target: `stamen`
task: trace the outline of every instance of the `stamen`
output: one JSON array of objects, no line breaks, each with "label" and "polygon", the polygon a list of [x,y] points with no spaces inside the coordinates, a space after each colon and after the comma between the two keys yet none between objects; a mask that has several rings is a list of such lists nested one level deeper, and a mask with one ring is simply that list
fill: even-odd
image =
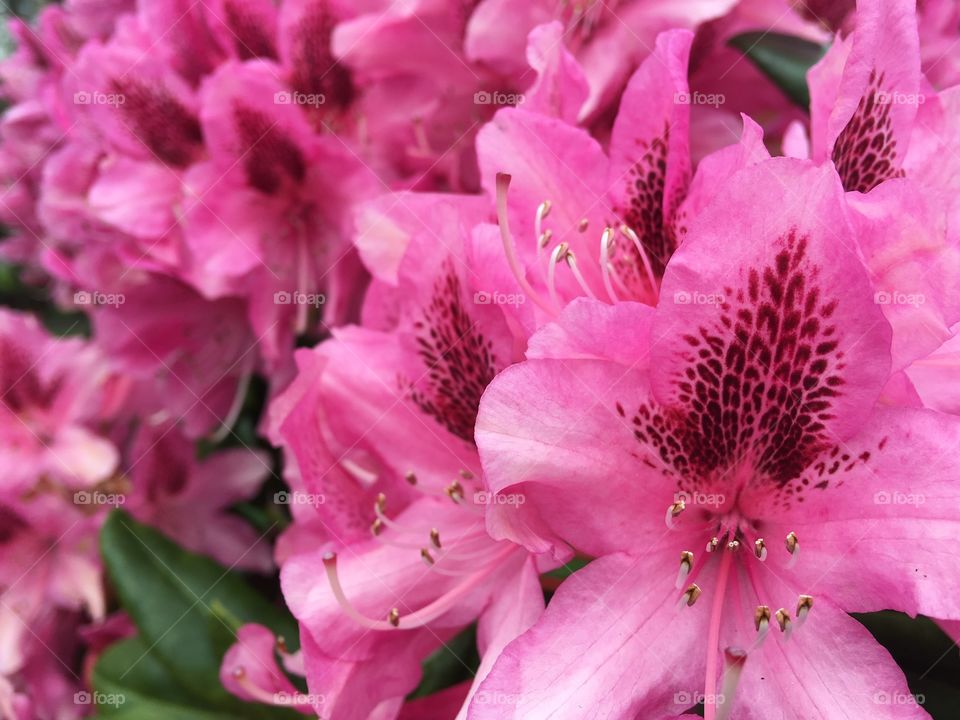
[{"label": "stamen", "polygon": [[713,537],[706,545],[706,552],[709,553],[715,551],[719,544],[719,540],[717,537]]},{"label": "stamen", "polygon": [[[717,704],[716,720],[727,720],[730,716],[734,704],[734,700],[746,660],[748,656],[744,650],[734,647],[728,647],[724,652],[725,667],[721,692],[720,696],[713,699]],[[711,701],[707,698],[707,702]]]},{"label": "stamen", "polygon": [[337,572],[337,553],[329,552],[323,556],[323,563],[331,589],[335,598],[347,615],[361,626],[377,630],[389,630],[397,625],[389,622],[371,619],[359,613],[347,599],[339,580]]},{"label": "stamen", "polygon": [[548,265],[548,273],[547,282],[549,294],[551,299],[557,307],[562,305],[558,296],[555,283],[556,269],[557,264],[567,253],[568,246],[566,242],[560,242],[554,249],[551,255]]},{"label": "stamen", "polygon": [[766,560],[767,555],[767,551],[764,540],[761,538],[757,538],[754,544],[754,552],[756,556],[761,562]]},{"label": "stamen", "polygon": [[474,478],[474,474],[470,471],[466,469],[460,469],[459,472],[460,476],[465,480],[470,480]]},{"label": "stamen", "polygon": [[535,233],[538,238],[543,235],[542,222],[549,214],[552,207],[552,204],[550,200],[545,200],[539,204],[537,209],[535,221]]},{"label": "stamen", "polygon": [[587,296],[595,300],[597,299],[591,288],[588,285],[579,268],[573,251],[568,250],[565,257],[568,266],[579,284]]},{"label": "stamen", "polygon": [[496,196],[497,216],[506,257],[511,270],[523,292],[552,317],[557,314],[558,308],[549,304],[535,291],[526,278],[524,270],[521,266],[517,257],[515,246],[509,227],[507,204],[507,193],[511,178],[510,174],[502,173],[496,173]]},{"label": "stamen", "polygon": [[540,251],[546,248],[549,244],[553,237],[553,231],[550,229],[548,229],[538,236],[537,249],[538,251],[537,256],[540,257]]},{"label": "stamen", "polygon": [[413,471],[408,471],[405,475],[405,479],[411,486],[415,486],[417,483],[417,477]]},{"label": "stamen", "polygon": [[667,509],[665,517],[665,522],[668,529],[674,529],[675,526],[673,520],[676,517],[685,509],[685,503],[683,499],[679,499],[670,505]]},{"label": "stamen", "polygon": [[455,481],[445,488],[444,492],[455,502],[459,504],[464,498],[463,486],[458,481]]},{"label": "stamen", "polygon": [[289,654],[289,649],[286,642],[284,635],[278,635],[276,638],[276,649],[278,653],[283,654]]},{"label": "stamen", "polygon": [[[516,550],[516,546],[508,542],[501,551],[492,557],[488,563],[468,576],[465,580],[425,606],[404,617],[404,628],[413,628],[422,626],[445,614],[465,596],[473,590],[501,565],[502,561]],[[363,615],[354,608],[345,595],[337,571],[337,553],[329,552],[323,556],[323,562],[331,589],[337,601],[349,617],[362,626],[376,630],[391,630],[399,627],[401,618],[398,608],[391,608],[386,621],[372,619]]]},{"label": "stamen", "polygon": [[799,554],[799,545],[798,538],[795,532],[791,531],[786,537],[785,544],[788,552],[792,555],[786,566],[788,570],[795,565]]},{"label": "stamen", "polygon": [[695,583],[691,583],[681,596],[678,607],[682,608],[684,604],[689,607],[694,605],[698,598],[701,596],[702,592],[701,588]]},{"label": "stamen", "polygon": [[431,566],[435,564],[435,560],[434,559],[427,548],[421,548],[420,553],[422,558],[427,566]]},{"label": "stamen", "polygon": [[689,575],[693,565],[694,557],[693,553],[689,551],[681,551],[680,567],[677,579],[675,585],[677,589],[681,588]]},{"label": "stamen", "polygon": [[650,284],[652,291],[657,292],[658,285],[647,253],[636,233],[628,226],[622,223],[620,230],[634,245],[641,259],[648,281]]},{"label": "stamen", "polygon": [[[371,527],[371,530],[376,538],[379,536],[384,527],[389,528],[399,533],[409,534],[417,532],[416,530],[406,527],[386,516],[385,512],[386,502],[385,494],[379,493],[375,501],[374,508],[376,517]],[[387,543],[391,545],[397,543]]]},{"label": "stamen", "polygon": [[796,612],[797,622],[796,624],[798,628],[804,623],[813,605],[813,596],[803,594],[799,596],[799,598]]},{"label": "stamen", "polygon": [[771,611],[768,605],[760,605],[756,607],[754,620],[755,622],[755,627],[758,632],[764,632],[768,629],[771,616]]},{"label": "stamen", "polygon": [[437,550],[441,549],[441,544],[439,532],[435,527],[430,530],[430,537],[431,543]]},{"label": "stamen", "polygon": [[761,646],[768,635],[770,628],[772,615],[769,606],[763,605],[758,605],[755,611],[754,620],[757,634],[749,652],[753,652]]},{"label": "stamen", "polygon": [[727,543],[727,549],[731,551],[735,551],[739,550],[740,546],[740,542],[735,539]]},{"label": "stamen", "polygon": [[589,226],[589,222],[588,218],[584,217],[579,220],[577,228],[580,233],[586,232]]},{"label": "stamen", "polygon": [[789,613],[784,608],[780,608],[776,613],[776,618],[779,626],[784,635],[787,640],[792,632],[792,622]]},{"label": "stamen", "polygon": [[614,235],[613,229],[607,226],[602,233],[600,244],[600,253],[599,262],[602,272],[603,283],[609,298],[613,304],[618,303],[618,297],[615,292],[611,280],[610,253],[611,247],[610,243]]}]

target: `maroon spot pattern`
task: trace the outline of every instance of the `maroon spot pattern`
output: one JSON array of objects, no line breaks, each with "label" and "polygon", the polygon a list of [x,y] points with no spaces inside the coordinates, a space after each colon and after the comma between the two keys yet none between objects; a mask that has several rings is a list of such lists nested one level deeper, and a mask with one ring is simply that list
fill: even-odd
[{"label": "maroon spot pattern", "polygon": [[[654,139],[650,143],[640,142],[642,155],[628,172],[629,190],[629,205],[617,213],[624,223],[636,233],[650,261],[652,270],[657,277],[661,277],[668,260],[676,248],[676,239],[669,223],[665,221],[663,210],[670,131],[668,126],[662,136]],[[617,250],[614,261],[617,272],[630,288],[644,287],[646,275],[641,257],[634,244],[627,238],[618,235]]]},{"label": "maroon spot pattern", "polygon": [[325,106],[339,108],[347,106],[353,99],[355,91],[349,71],[333,57],[330,47],[331,34],[336,20],[328,11],[325,2],[317,0],[308,8],[294,30],[291,47],[293,71],[291,82],[293,88],[301,93],[325,96]]},{"label": "maroon spot pattern", "polygon": [[238,150],[243,154],[244,167],[250,185],[263,193],[271,195],[276,194],[283,185],[286,178],[298,185],[302,184],[306,176],[307,168],[301,151],[289,136],[277,124],[262,113],[238,103],[234,107],[234,115],[238,136],[241,146]]},{"label": "maroon spot pattern", "polygon": [[[810,483],[796,482],[811,465],[814,458],[834,446],[827,429],[835,401],[843,393],[845,360],[837,327],[831,320],[838,302],[825,296],[818,282],[819,269],[806,257],[807,238],[792,231],[777,241],[775,258],[768,266],[745,269],[741,288],[724,288],[725,301],[717,307],[717,317],[682,337],[688,349],[680,354],[678,371],[673,376],[676,404],[668,408],[645,402],[630,419],[635,437],[650,451],[644,461],[677,476],[680,488],[694,491],[722,479],[725,473],[748,462],[753,476],[782,489],[793,482],[799,492]],[[616,403],[619,416],[628,418],[621,403]]]},{"label": "maroon spot pattern", "polygon": [[277,59],[277,55],[273,40],[265,31],[267,27],[261,18],[250,12],[250,7],[244,3],[228,0],[224,6],[224,13],[227,26],[233,36],[235,51],[239,59],[244,60],[259,58]]},{"label": "maroon spot pattern", "polygon": [[131,78],[113,80],[111,91],[124,97],[124,102],[118,107],[129,124],[130,128],[160,161],[171,166],[182,167],[191,163],[202,150],[203,140],[202,129],[196,116],[162,86],[145,84]]},{"label": "maroon spot pattern", "polygon": [[867,88],[850,120],[836,140],[832,158],[846,191],[868,192],[884,180],[903,176],[903,172],[894,165],[897,159],[897,143],[892,130],[890,94],[882,90],[884,75],[871,71]]},{"label": "maroon spot pattern", "polygon": [[474,431],[481,395],[496,374],[498,368],[491,341],[484,337],[465,308],[460,280],[449,261],[444,264],[444,270],[435,282],[431,301],[424,310],[422,319],[414,323],[418,352],[427,369],[427,376],[410,387],[410,398],[421,410],[435,419],[454,435],[470,443],[474,443]]}]

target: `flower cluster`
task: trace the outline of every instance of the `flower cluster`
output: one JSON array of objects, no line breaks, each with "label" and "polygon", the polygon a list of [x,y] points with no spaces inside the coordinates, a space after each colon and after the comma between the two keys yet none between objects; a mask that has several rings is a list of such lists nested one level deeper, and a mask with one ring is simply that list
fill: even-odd
[{"label": "flower cluster", "polygon": [[[888,0],[850,2],[455,0],[69,0],[10,26],[17,46],[0,65],[6,109],[0,121],[0,258],[71,327],[56,334],[25,309],[0,309],[0,719],[317,716],[329,720],[568,718],[928,717],[898,664],[853,615],[888,610],[929,617],[960,638],[960,204],[960,15],[952,2]],[[453,657],[453,681],[434,670],[445,654]]]}]

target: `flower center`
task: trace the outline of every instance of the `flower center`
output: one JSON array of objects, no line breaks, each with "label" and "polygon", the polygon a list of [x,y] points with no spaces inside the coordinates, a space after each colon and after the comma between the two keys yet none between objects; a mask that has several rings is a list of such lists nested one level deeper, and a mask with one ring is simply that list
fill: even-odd
[{"label": "flower center", "polygon": [[[676,585],[678,590],[683,588],[678,604],[680,608],[693,605],[704,592],[695,581],[712,558],[717,557],[719,564],[708,624],[706,672],[704,686],[704,720],[724,720],[729,716],[741,670],[748,657],[764,642],[770,629],[771,619],[775,618],[784,640],[788,640],[792,632],[803,624],[813,604],[813,596],[800,594],[794,615],[783,606],[773,613],[765,600],[766,593],[758,576],[758,563],[765,563],[770,549],[755,523],[736,506],[707,514],[708,520],[702,527],[705,544],[701,561],[697,564],[695,552],[688,550],[682,551]],[[755,633],[753,644],[745,650],[734,646],[722,648],[725,665],[722,675],[718,672],[721,653],[721,635],[728,586],[732,586],[739,613],[746,600],[741,589],[745,586],[756,601],[753,617]],[[669,530],[679,530],[680,517],[687,509],[688,501],[681,496],[667,508],[665,519]],[[791,569],[798,560],[800,545],[797,533],[790,531],[784,539],[784,550],[790,555],[785,568]],[[730,582],[739,571],[745,575],[746,583]],[[718,680],[722,686],[722,692],[718,693]],[[696,528],[692,528],[694,538],[698,533]]]}]

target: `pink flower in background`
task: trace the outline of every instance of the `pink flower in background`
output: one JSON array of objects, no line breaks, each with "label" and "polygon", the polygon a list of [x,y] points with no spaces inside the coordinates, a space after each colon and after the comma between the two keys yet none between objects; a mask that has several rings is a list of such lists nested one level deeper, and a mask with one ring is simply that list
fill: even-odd
[{"label": "pink flower in background", "polygon": [[0,712],[9,717],[79,717],[80,710],[73,704],[73,694],[81,685],[79,677],[70,675],[70,667],[81,646],[76,631],[85,618],[102,619],[106,610],[96,538],[99,525],[108,507],[124,502],[116,476],[120,450],[103,433],[126,397],[126,382],[110,369],[98,349],[78,339],[57,339],[48,335],[32,317],[4,310],[0,315],[0,433],[4,468],[0,504]]},{"label": "pink flower in background", "polygon": [[242,447],[218,451],[203,459],[196,459],[194,445],[171,424],[141,428],[129,449],[129,466],[125,470],[131,490],[126,500],[127,510],[136,518],[157,528],[191,551],[209,555],[227,567],[264,572],[271,570],[270,548],[246,521],[228,513],[229,506],[249,499],[256,494],[271,469],[268,456]]},{"label": "pink flower in background", "polygon": [[478,5],[470,19],[466,43],[467,53],[470,58],[513,73],[523,72],[523,51],[528,33],[536,26],[558,19],[564,24],[564,42],[583,67],[589,84],[589,96],[580,112],[580,119],[595,117],[614,104],[629,77],[642,60],[655,52],[655,39],[659,33],[672,28],[694,29],[698,24],[722,16],[737,4],[729,0],[712,0],[688,2],[666,2],[643,0],[616,0],[612,2],[556,3],[549,0],[485,0]]},{"label": "pink flower in background", "polygon": [[89,488],[108,479],[117,468],[118,452],[114,445],[99,432],[99,424],[115,413],[123,397],[124,385],[108,367],[97,349],[79,340],[63,340],[50,337],[32,317],[3,310],[0,316],[0,435],[3,439],[2,455],[5,468],[2,484],[3,492],[12,497],[29,491],[41,482],[51,483],[66,490]]},{"label": "pink flower in background", "polygon": [[[517,544],[491,540],[485,528],[486,495],[482,494],[472,430],[480,397],[490,379],[522,350],[525,336],[521,295],[499,251],[498,238],[484,222],[490,216],[485,198],[402,193],[369,203],[358,211],[359,247],[375,278],[367,294],[363,325],[337,328],[332,339],[298,355],[300,375],[278,401],[285,414],[271,422],[295,461],[304,490],[292,495],[318,499],[312,512],[293,510],[298,523],[314,514],[328,536],[323,544],[290,553],[281,574],[285,598],[301,624],[306,676],[311,693],[326,698],[322,710],[335,718],[361,718],[399,706],[420,678],[420,660],[480,616],[479,647],[484,658],[474,689],[508,641],[527,628],[543,607],[535,560]],[[394,668],[388,683],[379,673],[387,659]],[[325,569],[330,583],[316,583],[316,572]],[[498,304],[512,297],[511,308]]]},{"label": "pink flower in background", "polygon": [[99,302],[102,298],[111,299],[110,294],[86,295],[99,301],[92,306],[95,340],[134,383],[129,409],[133,413],[147,415],[154,423],[177,422],[188,436],[196,437],[212,433],[218,437],[228,436],[241,408],[253,373],[257,365],[256,339],[250,332],[243,303],[237,299],[206,300],[187,285],[161,276],[143,275],[114,295],[114,304]]},{"label": "pink flower in background", "polygon": [[[575,707],[605,707],[608,718],[678,712],[705,699],[705,717],[747,717],[752,707],[777,707],[796,715],[813,706],[861,716],[921,717],[920,709],[877,705],[875,693],[907,693],[902,673],[846,613],[891,608],[943,617],[956,617],[949,545],[956,533],[953,454],[960,427],[954,417],[925,411],[881,409],[875,403],[890,370],[890,329],[875,302],[867,276],[851,252],[856,237],[844,214],[842,188],[831,168],[817,169],[789,160],[771,160],[741,171],[693,223],[687,240],[667,269],[658,310],[628,305],[592,311],[599,316],[633,314],[626,337],[581,322],[589,300],[574,304],[558,323],[566,332],[532,339],[537,357],[500,375],[483,400],[476,434],[491,492],[525,494],[527,538],[510,528],[503,532],[535,550],[572,546],[599,559],[564,585],[534,628],[507,647],[481,689],[518,698],[510,707],[471,706],[471,717],[583,716]],[[925,501],[905,507],[883,500],[897,493],[914,493]],[[571,357],[567,335],[593,351]]]}]

